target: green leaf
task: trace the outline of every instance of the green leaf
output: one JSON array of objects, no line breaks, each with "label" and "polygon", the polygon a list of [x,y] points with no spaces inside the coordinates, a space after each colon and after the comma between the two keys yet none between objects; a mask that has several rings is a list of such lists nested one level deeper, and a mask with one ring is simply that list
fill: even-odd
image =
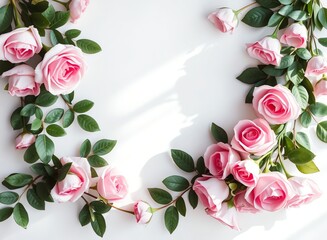
[{"label": "green leaf", "polygon": [[17,203],[14,208],[13,213],[14,219],[17,224],[22,227],[26,229],[29,222],[29,219],[28,214],[24,207],[21,203]]},{"label": "green leaf", "polygon": [[62,126],[65,128],[69,127],[73,122],[75,117],[74,112],[71,110],[69,109],[64,113],[63,118]]},{"label": "green leaf", "polygon": [[84,226],[90,223],[91,221],[91,217],[90,213],[89,206],[88,204],[85,204],[83,208],[81,210],[79,214],[79,221],[82,227],[83,226]]},{"label": "green leaf", "polygon": [[298,56],[303,59],[305,60],[309,60],[312,56],[308,49],[304,48],[300,48],[296,50],[296,52],[297,56]]},{"label": "green leaf", "polygon": [[12,114],[10,120],[11,125],[13,129],[14,130],[18,130],[23,128],[24,124],[23,122],[23,118],[20,114],[20,113],[22,109],[22,107],[20,107],[16,109]]},{"label": "green leaf", "polygon": [[87,39],[80,39],[76,41],[77,46],[85,53],[90,54],[92,54],[100,52],[102,50],[100,46],[95,42],[91,40]]},{"label": "green leaf", "polygon": [[322,117],[327,116],[327,105],[319,102],[316,102],[316,103],[309,106],[309,108],[313,115],[317,116],[318,117]]},{"label": "green leaf", "polygon": [[214,123],[212,123],[211,126],[211,133],[215,140],[218,142],[228,143],[228,136],[225,130]]},{"label": "green leaf", "polygon": [[86,139],[82,144],[80,150],[80,156],[85,158],[90,154],[91,150],[91,143],[89,139]]},{"label": "green leaf", "polygon": [[296,135],[296,142],[302,146],[310,150],[311,146],[310,147],[310,142],[309,138],[306,133],[302,132],[297,132]]},{"label": "green leaf", "polygon": [[38,182],[35,187],[37,196],[39,196],[40,199],[45,201],[52,202],[53,202],[53,198],[52,198],[50,190],[48,185],[46,184],[48,183],[42,182]]},{"label": "green leaf", "polygon": [[195,167],[193,159],[190,155],[183,151],[175,149],[172,149],[171,151],[171,155],[173,160],[178,167],[182,170],[186,172],[193,172],[195,169]]},{"label": "green leaf", "polygon": [[70,170],[71,166],[72,166],[72,162],[68,162],[70,163],[66,163],[63,167],[58,170],[58,174],[57,181],[59,181],[59,182],[65,179]]},{"label": "green leaf", "polygon": [[196,169],[199,174],[204,174],[206,171],[207,170],[204,163],[204,159],[205,158],[201,157],[197,160],[196,167]]},{"label": "green leaf", "polygon": [[317,16],[319,21],[325,29],[326,27],[327,29],[327,9],[325,8],[321,8],[319,11]]},{"label": "green leaf", "polygon": [[193,209],[195,209],[197,207],[198,203],[198,197],[194,190],[192,189],[190,189],[188,196],[188,198],[189,202]]},{"label": "green leaf", "polygon": [[55,12],[55,16],[53,20],[50,25],[51,30],[52,29],[55,29],[60,27],[64,25],[68,22],[70,16],[70,12],[68,11],[64,12],[60,11],[56,11],[58,12]]},{"label": "green leaf", "polygon": [[12,174],[5,178],[3,182],[4,184],[4,182],[10,185],[11,187],[16,188],[20,188],[25,186],[29,184],[33,181],[33,177],[30,175],[26,174],[14,173],[16,174]]},{"label": "green leaf", "polygon": [[186,213],[186,207],[184,199],[181,197],[179,197],[176,202],[176,207],[178,211],[181,215],[185,217]]},{"label": "green leaf", "polygon": [[259,7],[252,8],[250,11],[248,11],[242,20],[244,23],[250,26],[255,27],[262,27],[267,26],[268,23],[270,18],[273,14],[273,13],[274,12],[267,8],[259,6]]},{"label": "green leaf", "polygon": [[0,193],[0,203],[4,204],[9,205],[13,204],[18,201],[19,197],[19,195],[15,192],[9,191],[4,192]]},{"label": "green leaf", "polygon": [[310,114],[311,113],[309,113],[306,111],[304,111],[300,116],[300,122],[303,127],[308,128],[312,120],[312,118]]},{"label": "green leaf", "polygon": [[80,101],[76,103],[73,107],[73,110],[78,113],[84,113],[88,111],[93,107],[94,103],[91,101],[86,99],[81,101]]},{"label": "green leaf", "polygon": [[184,178],[184,177],[173,175],[168,177],[163,180],[163,184],[169,189],[173,191],[177,191],[178,192],[186,190],[190,185],[187,179]]},{"label": "green leaf", "polygon": [[55,17],[55,10],[53,6],[51,5],[50,4],[46,10],[42,12],[42,15],[47,19],[49,23],[53,21]]},{"label": "green leaf", "polygon": [[91,224],[94,231],[98,236],[103,237],[104,234],[106,230],[106,223],[104,218],[100,213],[96,212],[94,214],[94,218],[93,222],[91,219]]},{"label": "green leaf", "polygon": [[107,161],[103,158],[97,155],[92,155],[87,158],[90,165],[95,168],[103,167],[108,165]]},{"label": "green leaf", "polygon": [[327,121],[322,121],[324,122],[321,122],[317,125],[316,132],[318,138],[322,141],[326,143],[327,143]]},{"label": "green leaf", "polygon": [[275,66],[272,65],[268,65],[263,68],[261,70],[268,75],[276,77],[278,77],[283,75],[285,70],[281,69],[276,69]]},{"label": "green leaf", "polygon": [[49,163],[51,160],[54,153],[55,148],[54,144],[50,138],[43,134],[40,134],[36,139],[35,145],[36,151],[38,154],[42,162],[47,163]]},{"label": "green leaf", "polygon": [[74,99],[74,91],[70,92],[72,93],[66,94],[62,94],[61,96],[64,100],[66,103],[72,104],[72,102]]},{"label": "green leaf", "polygon": [[0,209],[0,222],[2,222],[6,220],[11,216],[13,212],[13,208],[11,207],[8,207]]},{"label": "green leaf", "polygon": [[172,234],[176,228],[178,224],[179,218],[178,212],[176,207],[172,206],[169,206],[165,212],[164,218],[165,220],[165,225],[168,231]]},{"label": "green leaf", "polygon": [[148,190],[153,200],[158,203],[163,205],[166,204],[170,203],[173,199],[170,193],[162,189],[158,188],[148,188]]},{"label": "green leaf", "polygon": [[310,16],[304,11],[300,10],[294,10],[296,11],[292,11],[289,15],[288,13],[288,17],[289,17],[296,21],[303,21],[307,20]]},{"label": "green leaf", "polygon": [[93,153],[100,156],[105,155],[112,151],[112,150],[115,146],[117,142],[118,141],[106,139],[101,139],[94,144],[93,149]]},{"label": "green leaf", "polygon": [[39,157],[36,151],[35,144],[34,142],[33,144],[28,147],[24,154],[24,161],[30,164],[36,162],[39,158]]},{"label": "green leaf", "polygon": [[66,135],[66,133],[64,129],[60,126],[55,124],[53,124],[49,125],[46,129],[46,131],[50,136],[57,137],[61,137]]},{"label": "green leaf", "polygon": [[65,36],[68,38],[73,39],[77,37],[81,34],[81,31],[77,29],[71,29],[65,32]]},{"label": "green leaf", "polygon": [[44,200],[41,199],[36,193],[34,189],[29,189],[27,192],[27,200],[30,205],[34,208],[38,210],[45,210],[45,204]]},{"label": "green leaf", "polygon": [[36,163],[34,164],[30,167],[32,171],[36,174],[44,176],[47,176],[48,175],[46,170],[45,169],[45,165],[42,163]]},{"label": "green leaf", "polygon": [[288,55],[284,56],[281,60],[280,65],[277,67],[275,68],[279,69],[283,69],[287,68],[293,64],[294,60],[294,55]]},{"label": "green leaf", "polygon": [[293,10],[293,5],[285,5],[287,6],[283,6],[278,12],[280,15],[284,16],[288,16]]},{"label": "green leaf", "polygon": [[77,118],[78,123],[83,130],[90,132],[95,132],[100,130],[100,129],[96,121],[96,120],[89,116],[84,114],[80,114],[82,115],[78,115]]},{"label": "green leaf", "polygon": [[36,99],[35,104],[36,104],[43,107],[48,107],[52,105],[57,101],[58,97],[59,96],[52,95],[51,93],[47,92],[42,92],[44,93],[40,93],[40,94]]},{"label": "green leaf", "polygon": [[2,6],[0,9],[0,34],[4,32],[5,30],[9,28],[12,22],[13,18],[13,8],[11,4],[9,4]]},{"label": "green leaf", "polygon": [[7,61],[4,61],[0,60],[0,75],[1,75],[5,72],[13,68],[15,65]]},{"label": "green leaf", "polygon": [[35,111],[35,109],[36,109],[34,104],[28,104],[26,105],[25,105],[22,109],[20,113],[20,115],[25,117],[29,117],[33,115],[34,115]]},{"label": "green leaf", "polygon": [[315,155],[312,152],[305,148],[297,148],[299,149],[295,149],[289,152],[288,155],[287,155],[290,161],[297,165],[304,164],[309,162],[314,159]]},{"label": "green leaf", "polygon": [[319,38],[318,41],[322,46],[327,47],[327,38]]},{"label": "green leaf", "polygon": [[292,93],[302,109],[304,109],[306,108],[308,104],[309,96],[307,90],[302,86],[294,86],[292,89]]},{"label": "green leaf", "polygon": [[52,110],[46,115],[46,116],[44,120],[44,122],[50,124],[50,123],[54,123],[60,120],[62,117],[64,113],[64,110],[61,108],[56,108]]},{"label": "green leaf", "polygon": [[109,212],[111,208],[112,207],[106,204],[102,201],[94,201],[90,203],[90,208],[91,206],[94,210],[94,211],[99,213],[102,214]]},{"label": "green leaf", "polygon": [[299,62],[295,61],[288,69],[287,71],[287,75],[290,81],[291,81],[295,84],[293,85],[298,85],[303,81],[304,77],[304,72],[303,68]]},{"label": "green leaf", "polygon": [[264,7],[269,8],[275,8],[279,6],[280,6],[280,2],[277,0],[256,0],[257,3]]},{"label": "green leaf", "polygon": [[309,161],[309,162],[304,164],[298,165],[296,165],[297,169],[302,173],[306,174],[310,174],[314,173],[319,172],[319,169],[318,168],[313,161]]},{"label": "green leaf", "polygon": [[269,27],[276,27],[280,22],[284,20],[285,17],[276,12],[270,17],[268,24],[266,25]]},{"label": "green leaf", "polygon": [[38,131],[42,126],[42,121],[40,119],[36,118],[37,119],[34,119],[31,125],[31,130],[34,131]]},{"label": "green leaf", "polygon": [[43,29],[48,27],[50,23],[46,17],[41,14],[43,13],[41,13],[36,12],[31,14],[31,18],[33,25],[34,25],[38,28],[39,28]]},{"label": "green leaf", "polygon": [[267,78],[267,75],[259,69],[255,67],[251,67],[253,68],[248,68],[241,73],[242,74],[238,76],[237,79],[244,83],[249,84],[254,84],[261,80],[263,80]]},{"label": "green leaf", "polygon": [[294,0],[279,0],[280,3],[284,5],[288,5],[294,2]]}]

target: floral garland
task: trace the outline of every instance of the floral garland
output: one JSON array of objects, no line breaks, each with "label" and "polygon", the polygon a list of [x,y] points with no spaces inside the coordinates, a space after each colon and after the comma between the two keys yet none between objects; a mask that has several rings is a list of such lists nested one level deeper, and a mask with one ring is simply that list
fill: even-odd
[{"label": "floral garland", "polygon": [[[317,38],[314,33],[327,27],[327,11],[318,0],[258,0],[236,11],[229,8],[219,8],[208,16],[209,20],[222,32],[233,32],[239,23],[239,15],[248,9],[241,22],[253,27],[273,27],[272,34],[247,46],[248,55],[262,62],[256,67],[247,68],[236,78],[251,87],[245,101],[251,104],[257,116],[254,120],[241,120],[235,125],[233,138],[229,142],[226,131],[213,123],[211,127],[212,135],[217,142],[209,146],[202,157],[195,162],[189,154],[180,150],[171,150],[172,159],[179,168],[188,173],[195,173],[191,181],[182,176],[172,175],[162,181],[168,190],[180,193],[175,199],[171,193],[161,188],[148,188],[152,199],[162,206],[155,208],[143,200],[135,202],[132,210],[119,209],[114,202],[125,197],[128,191],[125,178],[112,168],[103,157],[114,148],[116,141],[103,138],[93,144],[87,139],[81,144],[79,157],[56,157],[55,145],[51,138],[66,136],[66,130],[75,120],[82,129],[89,132],[100,131],[95,119],[85,113],[92,108],[94,103],[86,99],[73,104],[74,92],[86,71],[83,53],[92,54],[101,51],[101,47],[94,41],[86,39],[77,39],[81,32],[74,28],[61,33],[59,29],[69,21],[76,22],[89,5],[89,0],[54,1],[66,9],[59,11],[47,0],[11,0],[0,8],[0,75],[8,81],[5,89],[13,96],[20,97],[22,105],[13,111],[10,120],[12,128],[21,132],[16,139],[16,149],[25,149],[24,161],[29,164],[33,174],[12,173],[1,182],[9,190],[0,193],[0,203],[8,206],[0,208],[0,223],[12,216],[19,226],[26,228],[29,222],[28,212],[20,200],[25,195],[29,205],[38,210],[45,210],[45,202],[74,202],[81,199],[85,204],[78,217],[82,226],[90,224],[97,235],[103,236],[106,229],[106,219],[102,216],[113,208],[134,215],[138,223],[148,223],[156,211],[165,210],[164,217],[167,230],[171,233],[176,229],[180,216],[186,216],[185,193],[191,206],[196,209],[199,199],[207,214],[234,229],[238,230],[237,212],[275,211],[308,203],[319,197],[321,193],[316,183],[307,177],[290,175],[284,162],[293,163],[302,174],[310,174],[320,171],[314,162],[315,155],[310,149],[310,139],[303,129],[315,124],[317,138],[327,143],[327,121],[323,120],[327,113],[327,105],[316,100],[327,94],[327,60],[317,45],[327,46],[327,38]],[[59,99],[65,103],[66,109],[53,106]],[[21,194],[16,193],[16,189],[22,189]]]}]

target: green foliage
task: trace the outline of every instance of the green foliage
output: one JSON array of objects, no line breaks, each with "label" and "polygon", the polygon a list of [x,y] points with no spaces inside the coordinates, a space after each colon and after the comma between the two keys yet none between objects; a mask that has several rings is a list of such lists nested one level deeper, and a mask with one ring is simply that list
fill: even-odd
[{"label": "green foliage", "polygon": [[93,107],[94,103],[92,101],[85,99],[87,100],[83,100],[78,102],[74,105],[73,110],[78,113],[84,113],[88,111]]},{"label": "green foliage", "polygon": [[82,144],[80,148],[80,156],[82,157],[86,157],[90,154],[91,150],[91,143],[89,139],[86,139]]},{"label": "green foliage", "polygon": [[88,161],[91,166],[92,167],[96,168],[103,167],[108,165],[107,161],[103,158],[97,155],[92,155],[88,157],[87,156]]},{"label": "green foliage", "polygon": [[158,188],[148,188],[148,190],[153,200],[158,203],[163,205],[166,204],[170,203],[172,200],[173,199],[170,193],[162,189]]},{"label": "green foliage", "polygon": [[197,207],[198,203],[198,197],[194,190],[192,189],[190,189],[188,196],[188,198],[189,202],[193,209],[195,209]]},{"label": "green foliage", "polygon": [[169,189],[173,191],[177,191],[178,192],[186,190],[190,185],[188,181],[188,180],[181,176],[179,176],[173,175],[168,177],[163,180],[163,184]]},{"label": "green foliage", "polygon": [[9,205],[13,204],[18,201],[19,197],[19,195],[15,192],[9,191],[4,192],[0,193],[0,203],[4,204]]},{"label": "green foliage", "polygon": [[11,23],[13,19],[13,8],[11,4],[9,4],[2,6],[0,9],[0,34],[1,34],[10,27]]},{"label": "green foliage", "polygon": [[45,163],[49,163],[51,160],[54,153],[55,147],[55,146],[51,139],[45,135],[44,134],[40,134],[36,139],[35,145],[36,151],[42,162],[43,161]]},{"label": "green foliage", "polygon": [[103,237],[104,234],[106,230],[106,223],[104,218],[101,213],[95,212],[93,213],[94,217],[95,218],[91,218],[91,224],[94,231],[98,236]]},{"label": "green foliage", "polygon": [[76,41],[76,45],[85,53],[90,54],[94,54],[100,52],[102,50],[100,46],[95,42],[91,40],[87,39],[80,39]]},{"label": "green foliage", "polygon": [[195,167],[193,159],[190,155],[183,151],[175,149],[172,149],[171,151],[171,155],[173,160],[178,167],[182,170],[186,172],[191,172],[195,171]]},{"label": "green foliage", "polygon": [[326,143],[327,143],[327,121],[322,121],[324,122],[321,122],[317,125],[316,132],[318,138],[322,141]]},{"label": "green foliage", "polygon": [[82,114],[80,115],[78,115],[77,118],[78,123],[82,129],[89,132],[93,132],[100,131],[99,125],[98,124],[95,119],[94,119],[88,115]]},{"label": "green foliage", "polygon": [[247,12],[243,19],[242,20],[244,23],[252,27],[262,27],[267,26],[268,23],[270,18],[273,14],[273,10],[272,12],[270,9],[260,6],[258,7],[256,7]]},{"label": "green foliage", "polygon": [[173,206],[171,206],[166,209],[164,217],[165,221],[165,225],[170,234],[172,234],[176,228],[178,224],[179,220],[179,216],[177,208]]},{"label": "green foliage", "polygon": [[20,226],[26,229],[29,222],[29,219],[28,214],[25,208],[21,203],[17,203],[14,208],[13,210],[13,214],[15,222]]},{"label": "green foliage", "polygon": [[15,189],[23,187],[29,184],[33,181],[33,177],[32,176],[27,174],[15,173],[16,174],[12,174],[5,178],[3,182],[2,181],[3,185],[4,185],[10,189]]},{"label": "green foliage", "polygon": [[211,133],[215,140],[218,142],[228,143],[228,136],[225,130],[214,123],[212,123],[211,126]]},{"label": "green foliage", "polygon": [[115,146],[117,142],[118,141],[106,139],[102,139],[98,141],[93,145],[93,149],[92,149],[94,154],[102,156],[103,155],[105,155],[112,151],[112,150]]},{"label": "green foliage", "polygon": [[248,68],[243,71],[237,78],[239,80],[244,83],[249,84],[254,84],[258,82],[267,78],[267,74],[262,71],[259,68],[253,67],[252,68]]},{"label": "green foliage", "polygon": [[11,207],[8,207],[0,209],[0,222],[2,222],[6,220],[11,216],[13,212],[13,208]]},{"label": "green foliage", "polygon": [[185,217],[186,215],[186,207],[184,199],[181,197],[180,196],[177,200],[175,205],[177,209],[180,214],[181,215]]}]

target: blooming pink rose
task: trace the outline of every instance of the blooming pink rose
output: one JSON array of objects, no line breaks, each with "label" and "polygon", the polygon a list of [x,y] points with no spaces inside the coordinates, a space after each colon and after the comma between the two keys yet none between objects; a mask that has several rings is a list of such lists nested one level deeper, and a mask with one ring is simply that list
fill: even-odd
[{"label": "blooming pink rose", "polygon": [[240,120],[234,128],[234,136],[231,142],[232,147],[241,153],[245,156],[249,154],[254,154],[252,155],[260,156],[268,152],[271,148],[275,146],[277,142],[275,134],[266,121],[262,119],[256,119],[252,121],[250,120]]},{"label": "blooming pink rose", "polygon": [[235,179],[239,182],[248,187],[253,187],[256,185],[259,175],[260,171],[259,167],[253,160],[249,159],[250,160],[245,160],[239,161],[233,164],[231,168],[231,172]]},{"label": "blooming pink rose", "polygon": [[293,188],[295,192],[295,196],[288,201],[288,207],[297,207],[303,204],[307,204],[320,197],[321,193],[321,192],[317,184],[312,180],[307,178],[301,177],[293,177],[289,179],[288,179]]},{"label": "blooming pink rose", "polygon": [[247,46],[247,51],[250,56],[260,61],[265,64],[269,64],[277,66],[279,66],[279,65],[281,61],[282,55],[280,54],[281,46],[280,42],[276,39],[271,37],[264,37],[263,39]]},{"label": "blooming pink rose", "polygon": [[90,166],[86,158],[74,157],[64,157],[60,159],[61,164],[64,165],[68,163],[72,163],[71,167],[68,173],[65,178],[61,181],[57,182],[53,189],[51,191],[51,195],[55,201],[60,202],[68,202],[66,201],[74,202],[82,196],[84,192],[88,191],[91,184],[91,175]]},{"label": "blooming pink rose", "polygon": [[266,85],[261,86],[254,89],[253,95],[253,99],[252,104],[257,116],[263,118],[271,124],[283,124],[294,120],[298,118],[301,113],[301,108],[298,103],[294,96],[289,89],[279,84],[273,87]]},{"label": "blooming pink rose", "polygon": [[37,96],[40,92],[40,84],[36,83],[34,77],[35,73],[33,68],[27,65],[23,64],[15,67],[7,71],[2,74],[2,77],[8,77],[8,91],[10,95],[20,97],[24,97],[28,95],[32,95]]},{"label": "blooming pink rose", "polygon": [[225,182],[213,177],[200,177],[195,180],[193,187],[193,189],[196,193],[205,208],[207,208],[212,211],[218,211],[221,209],[221,205],[224,200],[228,197],[229,193],[229,189]]},{"label": "blooming pink rose", "polygon": [[97,185],[97,190],[100,195],[104,198],[110,201],[118,200],[122,199],[127,195],[128,191],[128,187],[127,182],[124,176],[117,174],[114,169],[110,168],[106,168],[103,172],[101,176],[99,178]]},{"label": "blooming pink rose", "polygon": [[63,94],[67,94],[73,91],[78,85],[80,81],[83,76],[86,69],[86,65],[84,61],[82,53],[80,49],[76,47],[71,45],[67,45],[57,44],[46,53],[42,61],[37,66],[35,70],[35,81],[39,83],[44,83],[46,89],[51,93],[55,95]]},{"label": "blooming pink rose", "polygon": [[327,80],[322,79],[322,80],[319,81],[315,84],[314,89],[314,94],[317,99],[320,96],[327,95]]},{"label": "blooming pink rose", "polygon": [[35,54],[40,52],[42,48],[41,38],[36,28],[29,26],[31,27],[18,28],[8,33],[0,35],[0,60],[8,61],[12,63],[17,63],[24,62],[31,58]]},{"label": "blooming pink rose", "polygon": [[237,213],[235,207],[229,208],[227,203],[225,201],[222,205],[220,210],[218,211],[213,211],[209,209],[206,209],[207,214],[233,229],[239,231],[240,229],[238,225],[237,218]]},{"label": "blooming pink rose", "polygon": [[231,32],[235,29],[238,24],[238,21],[237,17],[235,13],[232,9],[228,8],[222,8],[218,9],[209,15],[208,18],[215,26],[217,28],[222,32]]},{"label": "blooming pink rose", "polygon": [[36,139],[34,135],[30,133],[22,133],[16,137],[15,141],[16,145],[16,149],[23,149],[27,148],[34,143]]},{"label": "blooming pink rose", "polygon": [[240,160],[240,157],[238,153],[227,144],[220,142],[219,143],[210,145],[206,150],[204,154],[204,161],[205,165],[209,170],[212,175],[220,179],[225,179],[230,173],[230,169],[232,164]]},{"label": "blooming pink rose", "polygon": [[145,224],[149,222],[151,220],[152,216],[153,215],[151,206],[147,203],[142,201],[137,201],[134,205],[134,214],[136,218],[137,223]]},{"label": "blooming pink rose", "polygon": [[308,33],[307,29],[303,24],[299,23],[294,23],[287,27],[284,32],[280,38],[280,42],[289,46],[291,46],[297,48],[305,48],[307,45],[307,41]]},{"label": "blooming pink rose", "polygon": [[252,206],[249,202],[244,199],[246,191],[242,191],[242,192],[237,193],[235,197],[234,195],[234,205],[236,209],[238,212],[251,213],[256,213],[260,211]]},{"label": "blooming pink rose", "polygon": [[272,172],[268,173],[260,174],[258,182],[256,186],[247,188],[245,195],[245,200],[247,201],[257,209],[260,210],[272,211],[276,211],[286,206],[288,202],[294,195],[294,191],[284,175],[278,172]]},{"label": "blooming pink rose", "polygon": [[82,14],[86,9],[90,1],[91,0],[72,0],[69,5],[69,6],[71,21],[74,22],[81,17]]},{"label": "blooming pink rose", "polygon": [[305,76],[310,80],[314,82],[320,80],[323,76],[323,75],[327,73],[327,60],[325,57],[321,56],[314,56],[308,61],[305,73]]}]

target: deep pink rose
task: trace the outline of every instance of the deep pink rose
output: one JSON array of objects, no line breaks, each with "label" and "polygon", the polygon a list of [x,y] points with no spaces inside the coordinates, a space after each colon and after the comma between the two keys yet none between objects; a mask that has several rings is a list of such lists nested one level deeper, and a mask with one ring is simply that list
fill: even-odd
[{"label": "deep pink rose", "polygon": [[294,96],[289,89],[279,84],[273,87],[266,85],[261,86],[254,89],[253,95],[253,99],[252,104],[257,116],[263,118],[271,124],[283,124],[297,119],[301,113],[301,108],[298,103]]},{"label": "deep pink rose", "polygon": [[8,61],[12,63],[19,63],[27,61],[37,53],[41,52],[42,46],[41,38],[37,29],[31,26],[30,27],[18,28],[8,33],[0,35],[0,60]]},{"label": "deep pink rose", "polygon": [[314,83],[319,80],[323,77],[323,75],[327,73],[327,59],[323,56],[314,56],[308,61],[305,73],[305,76]]},{"label": "deep pink rose", "polygon": [[16,145],[16,149],[23,149],[27,148],[35,142],[36,138],[33,134],[29,133],[22,133],[16,137],[15,141]]},{"label": "deep pink rose", "polygon": [[76,47],[71,45],[67,45],[57,44],[46,53],[41,63],[38,64],[35,70],[35,81],[41,84],[44,83],[45,87],[48,91],[54,95],[67,94],[73,91],[78,85],[86,70],[86,65],[84,61],[82,53],[80,49]]},{"label": "deep pink rose", "polygon": [[303,24],[299,23],[294,23],[287,27],[284,32],[280,38],[280,42],[289,46],[291,46],[297,48],[305,48],[307,45],[308,32],[306,27]]},{"label": "deep pink rose", "polygon": [[219,211],[213,211],[209,209],[206,209],[207,214],[233,229],[239,231],[240,229],[238,225],[237,218],[237,213],[235,207],[229,208],[227,203],[225,202],[224,202],[221,207]]},{"label": "deep pink rose", "polygon": [[69,6],[71,21],[74,22],[78,19],[79,19],[86,9],[90,1],[91,0],[72,0],[69,5]]},{"label": "deep pink rose", "polygon": [[241,153],[245,156],[249,154],[254,154],[252,155],[260,156],[266,153],[275,146],[277,142],[275,134],[266,121],[262,119],[256,119],[252,121],[250,120],[240,120],[234,128],[234,136],[231,142],[232,147]]},{"label": "deep pink rose", "polygon": [[293,177],[289,179],[288,179],[293,188],[295,192],[295,196],[288,201],[288,207],[297,207],[303,204],[307,204],[320,197],[321,193],[321,192],[317,184],[312,180],[307,178],[301,177]]},{"label": "deep pink rose", "polygon": [[270,37],[264,37],[263,39],[247,46],[247,51],[250,56],[258,60],[263,63],[268,65],[269,64],[277,66],[279,66],[282,56],[280,53],[281,48],[281,44],[280,43],[277,39]]},{"label": "deep pink rose", "polygon": [[104,170],[102,174],[99,178],[97,185],[97,190],[100,195],[104,198],[110,201],[118,200],[122,199],[127,195],[128,191],[128,186],[125,177],[116,173],[116,170],[108,167]]},{"label": "deep pink rose", "polygon": [[134,205],[134,213],[137,223],[146,224],[151,220],[153,214],[152,211],[151,206],[147,203],[143,201],[137,201]]},{"label": "deep pink rose", "polygon": [[220,179],[225,179],[230,173],[230,169],[232,164],[240,160],[240,157],[238,153],[227,144],[220,142],[219,143],[210,145],[206,150],[204,154],[204,161],[205,165],[209,170],[212,175]]},{"label": "deep pink rose", "polygon": [[260,175],[256,186],[247,188],[245,195],[245,199],[258,210],[275,211],[285,207],[290,199],[294,196],[294,191],[285,176],[278,172],[271,172],[269,173],[265,173]]},{"label": "deep pink rose", "polygon": [[60,159],[61,164],[64,165],[68,163],[72,163],[71,167],[69,171],[64,180],[57,182],[51,192],[51,195],[55,201],[60,202],[68,202],[66,201],[74,202],[82,196],[84,192],[88,191],[91,184],[91,175],[90,166],[86,158],[74,157],[64,157]]},{"label": "deep pink rose", "polygon": [[236,209],[238,212],[251,213],[255,213],[259,212],[259,210],[253,207],[253,205],[249,203],[249,202],[244,199],[246,191],[242,191],[242,192],[237,193],[235,197],[234,195],[234,205]]},{"label": "deep pink rose", "polygon": [[10,95],[20,97],[24,97],[28,95],[32,95],[37,96],[40,92],[40,84],[36,83],[34,78],[35,74],[34,69],[26,64],[22,64],[15,67],[7,71],[2,74],[2,77],[8,77],[8,91]]},{"label": "deep pink rose", "polygon": [[248,187],[253,187],[256,185],[259,175],[260,171],[259,167],[253,160],[249,159],[250,160],[245,160],[239,161],[233,164],[231,168],[231,172],[235,179],[236,180],[244,185]]},{"label": "deep pink rose", "polygon": [[228,197],[229,193],[229,189],[225,182],[213,177],[201,177],[196,179],[193,186],[193,190],[195,191],[198,196],[204,207],[212,211],[216,212],[220,210],[222,202]]},{"label": "deep pink rose", "polygon": [[327,95],[327,80],[322,79],[322,80],[319,81],[315,84],[314,89],[314,94],[316,98],[317,96],[317,98],[321,96]]},{"label": "deep pink rose", "polygon": [[222,8],[218,9],[209,15],[208,18],[215,26],[217,28],[222,32],[231,32],[236,28],[238,24],[238,20],[236,15],[234,11],[232,9],[228,8]]}]

